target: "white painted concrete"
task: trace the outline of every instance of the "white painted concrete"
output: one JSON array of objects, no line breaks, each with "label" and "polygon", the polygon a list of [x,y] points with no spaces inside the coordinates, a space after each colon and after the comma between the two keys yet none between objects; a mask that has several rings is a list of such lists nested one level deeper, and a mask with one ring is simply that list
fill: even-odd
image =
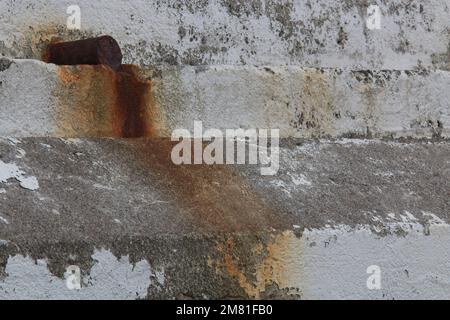
[{"label": "white painted concrete", "polygon": [[[192,131],[195,120],[203,121],[205,128],[271,128],[280,129],[281,137],[333,137],[351,134],[376,137],[430,137],[434,136],[449,137],[450,119],[450,73],[446,71],[432,71],[425,73],[414,71],[382,71],[367,73],[337,69],[322,70],[297,67],[255,67],[213,66],[206,69],[202,67],[162,68],[160,75],[151,81],[154,100],[162,119],[158,125],[160,136],[170,137],[175,128],[185,128]],[[31,60],[16,60],[6,71],[0,73],[0,111],[0,135],[21,137],[32,136],[64,136],[64,129],[58,128],[58,120],[68,105],[71,111],[77,113],[77,101],[98,101],[98,97],[82,96],[86,92],[80,92],[80,98],[69,95],[58,79],[58,67]],[[76,136],[84,136],[86,132],[76,132]],[[64,99],[65,109],[59,106]]]},{"label": "white painted concrete", "polygon": [[[371,1],[370,5],[378,4],[381,14],[380,29],[371,30],[366,27],[368,3],[358,1],[328,1],[288,0],[284,1],[262,0],[243,1],[239,0],[199,0],[183,2],[168,0],[159,1],[135,0],[131,1],[109,0],[90,1],[80,0],[75,2],[81,8],[81,35],[109,34],[116,38],[124,49],[126,61],[142,65],[165,64],[185,64],[279,65],[294,64],[311,67],[345,67],[363,69],[408,69],[420,66],[431,66],[449,70],[448,49],[448,23],[450,19],[449,4],[447,0],[419,1]],[[30,0],[13,1],[1,0],[0,5],[0,52],[7,56],[19,58],[40,58],[39,45],[57,36],[64,38],[76,37],[77,33],[67,30],[67,8],[75,3],[57,0],[34,1]]]},{"label": "white painted concrete", "polygon": [[[82,284],[80,290],[70,290],[66,283],[66,279],[58,278],[49,272],[46,260],[39,260],[35,261],[29,257],[15,256],[9,258],[5,270],[6,276],[0,280],[0,299],[68,299],[72,300],[83,299],[120,300],[146,298],[147,290],[151,283],[150,278],[152,271],[147,261],[143,260],[135,264],[131,264],[127,256],[116,258],[110,251],[102,249],[94,252],[92,256],[95,262],[89,273],[82,275]],[[164,275],[160,273],[159,278],[164,279]]]},{"label": "white painted concrete", "polygon": [[[57,37],[66,40],[105,34],[115,37],[123,49],[124,61],[153,69],[152,86],[154,101],[162,116],[158,127],[160,136],[168,137],[175,128],[191,129],[195,120],[202,120],[205,128],[280,128],[282,137],[337,137],[343,135],[377,137],[450,138],[450,35],[449,31],[450,7],[448,0],[418,1],[374,1],[369,4],[379,4],[381,16],[379,28],[367,28],[366,1],[251,0],[174,1],[122,0],[76,1],[81,9],[81,31],[68,31],[66,27],[68,2],[57,0],[34,1],[30,0],[12,1],[0,0],[0,55],[24,60],[15,60],[7,68],[0,60],[0,137],[65,136],[59,122],[61,113],[69,107],[76,113],[77,104],[64,100],[65,109],[61,108],[61,99],[68,99],[58,75],[59,67],[38,61],[46,44]],[[380,235],[376,226],[386,227],[386,221],[369,212],[374,224],[351,227],[330,222],[322,228],[306,230],[300,237],[289,231],[273,236],[271,256],[255,269],[255,282],[241,283],[250,297],[261,297],[267,285],[276,284],[278,288],[303,299],[423,299],[446,298],[450,297],[450,226],[428,211],[418,218],[406,211],[400,216],[387,214],[390,233]],[[164,291],[166,284],[164,265],[153,269],[146,259],[132,265],[128,257],[116,257],[107,249],[98,249],[93,254],[94,266],[83,274],[83,285],[80,291],[68,290],[65,280],[49,272],[48,262],[18,255],[10,256],[0,280],[0,299],[127,299],[146,298],[148,289],[154,286]],[[292,199],[299,190],[307,191],[315,187],[314,177],[285,167],[286,177],[267,180],[274,193],[280,191]],[[40,182],[13,161],[0,160],[0,197],[10,196],[7,186],[15,178],[23,188],[36,191]],[[380,290],[369,290],[367,268],[374,265],[381,269]],[[0,227],[8,229],[15,223],[8,212],[0,212]],[[319,144],[305,144],[300,152],[313,151]],[[376,174],[388,178],[396,175],[384,169]],[[94,187],[109,192],[111,187],[98,183]],[[18,148],[15,157],[20,160],[26,155]],[[364,140],[352,140],[352,143],[371,143]],[[114,219],[114,224],[123,225],[122,219]],[[368,69],[389,71],[360,72]],[[77,144],[79,140],[73,139],[65,142]],[[61,215],[60,211],[53,209],[53,215]]]},{"label": "white painted concrete", "polygon": [[[305,298],[310,299],[446,299],[450,293],[450,248],[449,244],[450,237],[449,226],[445,224],[429,226],[429,235],[424,235],[424,229],[413,223],[407,227],[401,226],[409,232],[405,236],[393,235],[381,237],[375,235],[364,227],[358,230],[349,230],[341,229],[337,225],[333,229],[315,230],[306,233],[303,240],[308,239],[302,246],[303,254],[301,259],[295,260],[297,268],[288,273],[287,282],[292,286],[301,288]],[[380,267],[381,273],[381,289],[367,289],[367,279],[372,275],[367,273],[367,268],[373,265]],[[300,265],[303,277],[299,277],[298,272]]]},{"label": "white painted concrete", "polygon": [[[406,215],[394,218],[390,226],[392,230],[406,232],[401,236],[393,234],[384,236],[375,235],[368,226],[362,225],[356,228],[341,225],[308,230],[299,238],[289,231],[273,237],[271,257],[256,267],[256,282],[248,282],[244,287],[251,297],[259,298],[264,294],[265,286],[274,283],[288,294],[303,299],[437,299],[448,298],[450,293],[450,226],[437,219],[431,218],[426,228],[416,222],[415,217]],[[9,258],[5,268],[6,276],[0,279],[0,298],[6,299],[134,299],[147,297],[148,286],[155,286],[163,290],[165,285],[164,266],[153,270],[145,259],[132,266],[127,257],[115,257],[109,251],[102,249],[92,255],[95,263],[89,273],[82,276],[82,288],[78,290],[68,290],[65,279],[59,278],[50,273],[45,260],[34,261],[28,257],[14,256]],[[370,266],[380,267],[380,289],[369,289],[367,282],[372,273],[367,272]],[[270,277],[262,278],[263,270],[270,266]],[[204,264],[210,263],[205,259]]]},{"label": "white painted concrete", "polygon": [[33,176],[28,175],[22,170],[14,163],[6,163],[0,160],[0,186],[12,179],[19,181],[21,187],[29,190],[34,191],[39,189],[39,184],[37,178]]}]

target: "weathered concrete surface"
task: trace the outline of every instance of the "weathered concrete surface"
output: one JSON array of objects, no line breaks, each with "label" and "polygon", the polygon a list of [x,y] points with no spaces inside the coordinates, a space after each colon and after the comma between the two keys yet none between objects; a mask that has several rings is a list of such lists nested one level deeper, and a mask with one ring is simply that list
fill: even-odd
[{"label": "weathered concrete surface", "polygon": [[[0,1],[0,57],[0,78],[0,137],[14,136],[0,139],[0,299],[16,299],[271,298],[318,299],[334,298],[413,299],[449,298],[450,259],[450,128],[450,5],[447,0],[341,1],[275,0],[151,1],[80,1],[82,31],[66,30],[66,1]],[[173,144],[166,139],[176,127],[191,129],[195,119],[203,121],[204,128],[281,128],[281,137],[320,138],[350,137],[383,138],[387,141],[355,139],[311,142],[284,138],[280,152],[280,170],[276,176],[261,176],[259,166],[174,166],[169,157]],[[82,39],[107,33],[117,39],[124,52],[125,61],[141,67],[126,66],[127,75],[120,75],[103,66],[60,67],[38,61],[49,41]],[[82,290],[73,292],[65,286],[66,268],[74,264],[82,270]],[[379,4],[383,16],[380,31],[366,28],[367,5]],[[366,269],[374,264],[381,269],[381,289],[368,290]],[[402,143],[391,138],[433,138],[428,142],[408,139]],[[100,139],[140,136],[146,139]]]},{"label": "weathered concrete surface", "polygon": [[429,72],[425,71],[371,70],[314,69],[295,67],[231,67],[215,66],[204,69],[200,68],[186,68],[162,71],[160,77],[153,80],[153,91],[155,103],[164,114],[167,129],[162,135],[170,135],[171,129],[179,127],[192,129],[194,120],[202,120],[205,127],[218,128],[278,128],[284,137],[328,137],[351,136],[378,137],[449,137],[450,117],[450,93],[450,73],[445,71]]},{"label": "weathered concrete surface", "polygon": [[[278,128],[282,137],[383,137],[446,138],[450,136],[450,73],[446,71],[351,71],[339,69],[313,69],[298,67],[253,67],[214,66],[210,67],[168,67],[143,69],[139,71],[144,94],[145,121],[148,128],[146,135],[169,137],[175,128],[192,129],[195,120],[203,121],[205,128]],[[102,66],[92,66],[60,67],[33,60],[14,60],[2,59],[4,67],[0,75],[0,135],[21,137],[34,136],[78,137],[122,137],[122,130],[117,130],[117,118],[123,117],[121,110],[130,108],[119,103],[125,99],[119,90],[117,75],[109,68]]]},{"label": "weathered concrete surface", "polygon": [[[450,201],[450,145],[446,142],[384,142],[373,140],[347,140],[312,142],[284,140],[280,152],[280,170],[277,176],[261,176],[258,166],[173,166],[170,161],[170,143],[160,139],[134,140],[29,138],[25,139],[3,139],[0,143],[0,266],[0,297],[5,298],[195,298],[385,298],[449,298],[448,286]],[[65,288],[64,273],[68,265],[78,265],[83,273],[83,289],[73,292]],[[368,290],[366,268],[378,264],[382,273],[381,290]],[[20,178],[36,179],[33,187],[21,185],[16,172]]]},{"label": "weathered concrete surface", "polygon": [[[117,39],[124,50],[126,62],[147,66],[156,64],[185,65],[217,64],[278,65],[294,64],[309,67],[332,67],[359,69],[411,69],[417,67],[432,67],[449,70],[449,26],[450,16],[448,0],[435,0],[424,3],[418,0],[370,1],[348,0],[338,1],[282,0],[225,0],[159,1],[135,0],[131,2],[116,0],[89,1],[85,0],[75,1],[81,8],[81,32],[67,31],[66,26],[68,5],[73,4],[57,0],[35,1],[30,0],[14,1],[1,0],[0,5],[0,54],[11,57],[39,59],[44,45],[55,38],[67,40],[95,35],[108,34]],[[381,30],[370,30],[366,27],[367,7],[374,4],[379,4],[382,15]]]}]

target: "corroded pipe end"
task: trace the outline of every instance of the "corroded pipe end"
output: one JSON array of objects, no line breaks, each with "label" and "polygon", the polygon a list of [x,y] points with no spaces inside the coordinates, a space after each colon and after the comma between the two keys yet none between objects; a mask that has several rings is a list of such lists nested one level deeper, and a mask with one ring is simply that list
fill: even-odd
[{"label": "corroded pipe end", "polygon": [[50,44],[43,56],[44,62],[60,65],[78,65],[82,64],[93,65],[97,65],[101,64],[110,66],[113,70],[118,70],[122,63],[122,52],[116,40],[110,36],[101,36],[101,37],[75,41]]}]

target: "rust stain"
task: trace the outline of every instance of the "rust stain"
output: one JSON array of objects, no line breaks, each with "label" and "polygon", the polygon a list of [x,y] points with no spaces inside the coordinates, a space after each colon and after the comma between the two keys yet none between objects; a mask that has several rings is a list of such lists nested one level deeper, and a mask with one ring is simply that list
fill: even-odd
[{"label": "rust stain", "polygon": [[285,227],[286,221],[281,221],[270,204],[266,203],[262,198],[240,174],[230,166],[224,165],[174,165],[171,159],[171,151],[176,142],[172,142],[166,138],[152,138],[150,139],[139,139],[130,141],[130,145],[133,149],[129,151],[134,158],[133,163],[150,174],[154,180],[155,185],[160,185],[165,197],[176,203],[184,214],[191,217],[195,226],[202,230],[214,232],[248,232]]},{"label": "rust stain", "polygon": [[49,62],[51,59],[50,52],[47,48],[52,45],[57,44],[63,42],[59,39],[50,39],[52,40],[47,40],[48,42],[47,46],[46,44],[46,48],[44,51],[41,55],[41,60],[47,63],[51,63]]},{"label": "rust stain", "polygon": [[66,137],[98,137],[133,138],[128,145],[131,149],[129,155],[133,157],[128,165],[135,166],[153,178],[170,201],[175,201],[180,211],[191,217],[195,225],[211,231],[243,231],[260,230],[270,227],[276,228],[281,225],[279,217],[272,209],[232,167],[221,165],[188,165],[176,166],[171,159],[171,152],[175,143],[167,139],[157,137],[164,127],[162,112],[157,107],[152,94],[152,82],[146,78],[138,67],[130,65],[123,65],[116,71],[106,65],[79,65],[75,66],[59,66],[60,85],[55,95],[59,100],[60,110],[57,117],[58,135]]},{"label": "rust stain", "polygon": [[59,72],[60,85],[56,94],[59,100],[60,110],[58,114],[58,134],[67,137],[100,137],[131,138],[155,136],[157,128],[162,127],[161,123],[155,124],[160,117],[152,96],[152,82],[141,77],[137,66],[123,65],[116,71],[105,65],[80,65],[78,66],[59,66]]},{"label": "rust stain", "polygon": [[[224,243],[217,244],[217,251],[223,256],[223,260],[214,261],[210,257],[208,260],[208,265],[215,268],[217,273],[221,274],[224,270],[231,277],[236,279],[239,285],[246,293],[251,298],[260,299],[262,294],[268,286],[275,284],[279,289],[289,288],[288,278],[290,257],[292,253],[290,251],[292,241],[299,241],[291,232],[285,232],[275,236],[265,247],[263,251],[260,243],[256,244],[253,253],[258,257],[253,266],[239,263],[239,258],[242,254],[236,246],[233,239],[229,239]],[[249,270],[254,267],[253,273]],[[298,251],[292,254],[300,254]]]},{"label": "rust stain", "polygon": [[312,137],[317,137],[329,135],[334,130],[332,124],[334,123],[333,112],[333,98],[330,90],[330,75],[319,70],[306,69],[302,75],[300,80],[302,84],[301,90],[302,102],[295,110],[295,115],[297,119],[292,123],[294,127],[305,132],[306,135]]},{"label": "rust stain", "polygon": [[[58,130],[57,134],[66,137],[99,137],[132,138],[154,136],[156,129],[163,127],[161,113],[157,110],[152,94],[152,84],[150,80],[145,78],[138,67],[131,65],[122,65],[122,54],[118,44],[111,36],[106,36],[66,42],[62,42],[59,37],[45,37],[47,44],[42,58],[45,62],[59,65],[58,74],[61,83],[54,94],[61,107],[56,118]],[[55,30],[49,28],[48,34],[54,34]],[[41,30],[40,34],[47,33]]]},{"label": "rust stain", "polygon": [[153,132],[150,123],[152,118],[150,105],[151,82],[140,79],[137,67],[130,65],[122,65],[116,74],[115,83],[116,83],[117,101],[113,122],[115,127],[114,130],[121,136],[125,138],[131,138],[151,136]]},{"label": "rust stain", "polygon": [[184,214],[191,217],[195,225],[201,226],[204,230],[219,231],[248,231],[280,226],[279,216],[273,210],[232,167],[224,165],[176,165],[172,162],[171,153],[175,143],[166,138],[158,138],[158,133],[162,125],[161,116],[151,93],[151,81],[139,78],[137,66],[122,66],[121,71],[116,72],[107,66],[67,66],[60,67],[61,92],[55,96],[60,97],[61,109],[58,120],[60,135],[67,137],[87,137],[146,138],[129,140],[130,156],[134,158],[127,164],[136,167],[155,179],[155,183],[160,182],[160,187],[167,199],[174,201]]}]

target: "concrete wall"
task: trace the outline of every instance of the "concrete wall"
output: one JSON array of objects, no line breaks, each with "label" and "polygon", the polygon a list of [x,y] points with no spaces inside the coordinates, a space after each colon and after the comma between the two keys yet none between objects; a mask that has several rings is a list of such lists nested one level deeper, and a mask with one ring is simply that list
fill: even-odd
[{"label": "concrete wall", "polygon": [[[0,298],[29,299],[245,298],[346,299],[449,298],[449,255],[450,123],[450,4],[448,0],[339,1],[317,0],[191,0],[75,1],[81,8],[81,31],[66,30],[67,8],[73,1],[0,1],[0,199]],[[274,176],[261,177],[258,166],[174,166],[169,157],[171,145],[166,139],[176,127],[191,129],[195,120],[202,120],[205,128],[273,128],[281,130],[280,171]],[[134,76],[123,88],[122,77],[106,66],[57,66],[39,61],[49,41],[77,39],[106,34],[117,39]],[[66,288],[66,267],[76,264],[82,272],[82,290],[74,291]],[[366,25],[368,5],[377,4],[382,14],[380,30],[370,30]],[[380,267],[381,287],[371,291],[367,285],[369,266]],[[130,113],[142,130],[139,139],[131,139],[125,130]],[[140,109],[130,108],[129,100],[139,102]],[[408,137],[406,144],[395,140]]]},{"label": "concrete wall", "polygon": [[[68,5],[79,4],[82,15],[82,36],[109,34],[118,40],[125,53],[126,61],[144,66],[157,64],[184,65],[222,64],[231,65],[282,65],[291,64],[309,67],[320,67],[363,69],[410,69],[418,67],[433,67],[449,70],[449,30],[450,10],[448,0],[421,1],[417,0],[372,1],[356,0],[331,1],[281,0],[211,0],[172,1],[136,0],[130,1],[110,0],[90,1],[86,0],[70,1],[50,0],[37,2],[32,0],[14,1],[2,0],[0,4],[0,53],[14,58],[39,58],[42,45],[58,35],[63,38],[80,37],[79,33],[65,31]],[[367,8],[369,4],[378,4],[382,14],[381,30],[370,30],[366,28]]]},{"label": "concrete wall", "polygon": [[[318,138],[323,137],[385,137],[444,138],[449,137],[450,119],[449,101],[450,73],[446,71],[350,71],[339,69],[312,69],[293,66],[286,67],[212,66],[208,67],[179,67],[142,70],[151,83],[151,96],[147,107],[150,111],[148,120],[155,128],[155,136],[170,137],[173,130],[177,128],[193,129],[194,121],[203,121],[204,128],[278,128],[282,137]],[[58,67],[31,60],[3,60],[5,70],[0,73],[1,89],[0,134],[4,136],[53,136],[58,137],[115,136],[109,129],[91,131],[97,129],[104,116],[89,116],[101,113],[104,107],[102,101],[109,101],[112,93],[110,86],[111,72],[106,69],[96,71],[95,67],[81,66],[76,68]]]},{"label": "concrete wall", "polygon": [[[283,137],[339,137],[343,136],[386,137],[448,137],[449,118],[448,105],[448,81],[450,37],[449,25],[450,15],[448,1],[436,0],[426,4],[419,1],[375,1],[382,13],[381,30],[369,30],[366,25],[368,1],[274,1],[266,0],[244,1],[229,0],[215,1],[78,1],[81,11],[81,31],[71,31],[66,29],[68,2],[50,0],[37,3],[33,1],[0,1],[0,53],[6,57],[40,59],[46,44],[55,39],[66,40],[108,33],[116,38],[124,51],[125,62],[138,64],[152,85],[151,115],[156,136],[169,136],[176,127],[191,128],[194,120],[202,120],[208,127],[221,128],[250,127],[279,128]],[[107,81],[111,74],[105,71],[96,74],[92,69],[67,70],[32,62],[15,62],[7,71],[5,59],[0,78],[2,82],[1,99],[0,131],[2,135],[35,136],[112,136],[108,130],[93,132],[78,128],[65,121],[64,130],[60,130],[61,113],[97,113],[79,106],[84,99],[97,107],[96,95],[107,101],[108,87],[94,88],[97,81]],[[63,76],[90,74],[81,78],[87,85],[75,85]]]},{"label": "concrete wall", "polygon": [[[141,140],[27,138],[23,139],[0,139],[0,187],[0,298],[81,299],[191,298],[195,299],[218,298],[355,299],[359,298],[386,299],[447,298],[449,294],[450,214],[448,196],[450,185],[450,147],[448,143],[411,142],[406,143],[351,139],[332,142],[307,142],[299,145],[294,141],[283,141],[280,151],[280,170],[276,176],[261,176],[258,166],[176,166],[166,160],[164,140]],[[69,290],[66,284],[67,266],[79,266],[83,280],[81,290]],[[371,266],[379,267],[381,280],[379,289],[368,288],[367,281],[372,274],[366,271]],[[25,178],[37,181],[33,188],[23,184]]]}]

